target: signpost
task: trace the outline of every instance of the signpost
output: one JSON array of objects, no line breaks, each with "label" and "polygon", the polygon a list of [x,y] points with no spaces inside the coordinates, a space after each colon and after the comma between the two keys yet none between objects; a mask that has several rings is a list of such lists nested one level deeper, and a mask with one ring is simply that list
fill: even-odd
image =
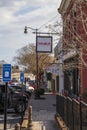
[{"label": "signpost", "polygon": [[[23,88],[24,76],[24,72],[21,72],[20,75],[20,81],[22,85],[22,95],[23,95],[24,89]],[[24,112],[21,113],[21,126],[22,124]],[[22,110],[23,112],[23,104],[22,106]],[[23,96],[22,98],[23,101]]]},{"label": "signpost", "polygon": [[11,64],[3,64],[3,68],[2,73],[3,82],[5,82],[6,83],[5,88],[5,96],[4,109],[4,130],[6,130],[6,126],[7,118],[7,95],[8,91],[7,93],[8,82],[11,81]]}]

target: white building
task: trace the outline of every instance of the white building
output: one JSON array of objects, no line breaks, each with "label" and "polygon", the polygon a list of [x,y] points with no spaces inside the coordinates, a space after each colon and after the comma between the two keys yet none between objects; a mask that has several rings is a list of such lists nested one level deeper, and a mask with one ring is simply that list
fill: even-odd
[{"label": "white building", "polygon": [[58,70],[56,76],[57,76],[56,79],[56,87],[58,92],[61,93],[64,91],[64,80],[63,67],[62,53],[62,40],[60,40],[54,49],[54,55],[55,57]]}]

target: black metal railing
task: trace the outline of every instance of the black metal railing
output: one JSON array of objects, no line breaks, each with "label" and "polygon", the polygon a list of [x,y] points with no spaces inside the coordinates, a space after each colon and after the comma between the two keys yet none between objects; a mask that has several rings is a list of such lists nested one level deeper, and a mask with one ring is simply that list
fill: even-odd
[{"label": "black metal railing", "polygon": [[56,111],[59,116],[61,116],[62,119],[68,127],[69,129],[70,130],[87,130],[87,104],[83,102],[83,101],[68,97],[62,96],[64,95],[57,94],[56,97]]}]

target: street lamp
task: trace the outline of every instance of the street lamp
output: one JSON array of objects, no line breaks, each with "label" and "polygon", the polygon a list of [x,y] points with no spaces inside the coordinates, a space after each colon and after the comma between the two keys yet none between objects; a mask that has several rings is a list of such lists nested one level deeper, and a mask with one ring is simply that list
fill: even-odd
[{"label": "street lamp", "polygon": [[[36,77],[37,89],[38,87],[38,54],[36,50]],[[26,33],[27,35],[28,31],[27,32],[28,28],[35,31],[34,33],[36,34],[36,46],[37,44],[37,35],[38,29],[36,28],[35,30],[34,28],[25,26],[24,31],[25,35]]]},{"label": "street lamp", "polygon": [[[36,29],[28,26],[25,26],[24,31],[25,34],[29,32],[27,30],[28,28],[34,31],[35,32],[32,32],[36,34],[36,46],[37,44],[37,34],[47,34],[48,36],[48,34],[51,35],[56,35],[60,33],[52,33],[42,32],[38,32],[38,31],[37,27]],[[38,53],[36,48],[36,77],[37,87],[38,89]]]}]

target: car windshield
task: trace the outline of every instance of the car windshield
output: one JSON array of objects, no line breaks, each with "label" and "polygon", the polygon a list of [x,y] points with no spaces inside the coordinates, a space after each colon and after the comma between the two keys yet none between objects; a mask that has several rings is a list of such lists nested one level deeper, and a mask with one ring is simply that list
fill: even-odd
[{"label": "car windshield", "polygon": [[24,91],[25,89],[26,91],[26,86],[23,86],[23,87],[20,85],[21,86],[17,85],[10,85],[10,87],[14,89],[16,91],[22,91],[22,87]]}]

